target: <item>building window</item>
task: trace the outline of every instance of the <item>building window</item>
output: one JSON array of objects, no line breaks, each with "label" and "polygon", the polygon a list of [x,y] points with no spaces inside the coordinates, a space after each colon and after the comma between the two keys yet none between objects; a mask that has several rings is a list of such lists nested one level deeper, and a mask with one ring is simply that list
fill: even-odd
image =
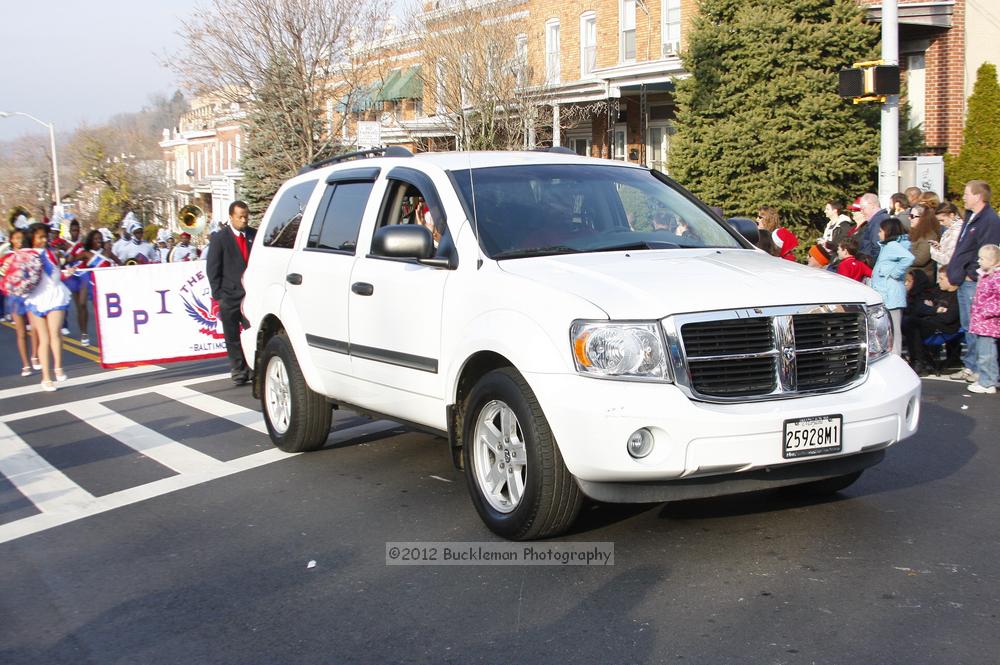
[{"label": "building window", "polygon": [[910,111],[909,116],[909,128],[924,125],[926,108],[925,102],[926,94],[926,79],[925,58],[924,54],[907,56],[907,66],[906,93]]},{"label": "building window", "polygon": [[546,82],[551,84],[560,82],[560,28],[558,19],[551,19],[546,24],[545,32],[546,52]]},{"label": "building window", "polygon": [[626,161],[626,127],[623,123],[619,125],[616,125],[613,134],[613,159],[621,161]]},{"label": "building window", "polygon": [[621,0],[620,11],[620,52],[622,62],[634,62],[636,57],[636,0]]},{"label": "building window", "polygon": [[680,0],[663,0],[661,33],[662,39],[661,55],[663,58],[672,57],[679,55],[681,32],[681,15]]},{"label": "building window", "polygon": [[445,111],[444,99],[445,101],[445,67],[443,59],[439,59],[435,65],[435,90],[436,114],[443,114]]},{"label": "building window", "polygon": [[522,35],[515,36],[515,59],[513,64],[514,68],[517,86],[520,87],[526,86],[528,66],[527,35]]},{"label": "building window", "polygon": [[596,16],[594,12],[587,12],[581,16],[581,24],[580,39],[581,49],[580,53],[581,63],[581,79],[590,76],[596,67]]}]

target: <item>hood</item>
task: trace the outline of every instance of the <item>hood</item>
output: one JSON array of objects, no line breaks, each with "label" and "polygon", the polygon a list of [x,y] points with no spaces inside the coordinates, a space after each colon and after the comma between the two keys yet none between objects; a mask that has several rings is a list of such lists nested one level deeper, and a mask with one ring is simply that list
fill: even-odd
[{"label": "hood", "polygon": [[855,281],[828,271],[808,267],[752,250],[728,249],[675,249],[626,252],[604,252],[504,260],[497,262],[501,270],[559,291],[569,292],[593,303],[604,310],[613,319],[658,319],[672,314],[735,308],[832,303],[875,303],[881,300],[875,291]]}]

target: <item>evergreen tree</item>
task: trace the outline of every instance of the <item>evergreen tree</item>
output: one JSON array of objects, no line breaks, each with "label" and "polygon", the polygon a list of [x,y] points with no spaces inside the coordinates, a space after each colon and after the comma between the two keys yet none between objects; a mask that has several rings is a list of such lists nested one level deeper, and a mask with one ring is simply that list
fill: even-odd
[{"label": "evergreen tree", "polygon": [[1000,87],[998,83],[996,65],[985,63],[979,67],[973,93],[968,100],[968,110],[961,149],[957,158],[946,158],[948,190],[960,196],[966,182],[973,180],[986,180],[993,188],[1000,188]]},{"label": "evergreen tree", "polygon": [[[296,93],[291,84],[295,79],[284,71],[291,65],[278,62],[272,65],[270,72],[254,95],[246,120],[247,139],[240,163],[244,175],[241,184],[241,193],[249,207],[253,224],[259,222],[275,193],[286,180],[295,175],[302,166],[335,154],[341,150],[338,142],[334,141],[327,143],[317,139],[324,134],[323,119],[325,111],[312,103],[309,96]],[[300,122],[291,129],[288,117],[299,118]],[[314,152],[316,146],[323,146],[320,152]]]},{"label": "evergreen tree", "polygon": [[855,105],[837,95],[837,71],[857,61],[870,60],[878,42],[878,28],[864,22],[862,8],[853,0],[702,0],[700,13],[691,32],[683,62],[692,76],[677,83],[678,131],[670,148],[670,173],[710,204],[721,206],[727,215],[749,215],[764,204],[779,208],[783,222],[808,239],[815,233],[804,224],[819,224],[825,200],[835,197],[852,197],[872,188],[879,154],[878,109],[870,105]]}]

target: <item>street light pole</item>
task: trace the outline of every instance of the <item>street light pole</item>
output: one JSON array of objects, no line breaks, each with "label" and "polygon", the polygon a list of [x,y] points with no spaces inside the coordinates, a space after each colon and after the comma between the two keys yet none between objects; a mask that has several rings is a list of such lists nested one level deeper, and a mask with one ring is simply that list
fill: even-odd
[{"label": "street light pole", "polygon": [[53,173],[54,196],[56,209],[52,210],[54,216],[59,208],[61,210],[61,200],[58,170],[58,165],[54,129],[54,123],[46,123],[30,114],[22,112],[10,112],[0,111],[0,117],[21,116],[28,118],[41,125],[48,128],[50,136],[51,157]]}]

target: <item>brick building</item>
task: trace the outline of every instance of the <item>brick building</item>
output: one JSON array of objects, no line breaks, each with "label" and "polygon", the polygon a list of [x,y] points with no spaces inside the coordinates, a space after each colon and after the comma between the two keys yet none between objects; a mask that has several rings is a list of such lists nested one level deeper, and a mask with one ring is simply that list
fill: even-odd
[{"label": "brick building", "polygon": [[[688,75],[680,58],[699,0],[588,0],[570,3],[560,0],[435,0],[424,5],[425,35],[404,34],[374,46],[368,57],[364,86],[331,80],[326,110],[329,132],[338,134],[343,145],[357,145],[373,128],[380,144],[405,146],[415,151],[464,148],[455,130],[455,116],[463,116],[465,89],[457,113],[441,101],[450,92],[441,81],[464,73],[446,73],[431,41],[454,31],[463,14],[496,10],[485,22],[505,27],[501,66],[517,65],[520,88],[537,102],[522,146],[564,145],[581,154],[642,164],[665,171],[676,114],[674,87],[677,80]],[[908,88],[912,124],[922,124],[930,154],[956,153],[961,145],[967,95],[971,93],[977,67],[985,61],[1000,63],[1000,10],[989,0],[899,0],[900,62]],[[199,205],[215,219],[224,219],[227,204],[237,196],[243,112],[216,99],[203,98],[182,119],[179,128],[165,133],[163,143],[167,172],[175,186],[176,208],[191,202]],[[879,22],[882,8],[879,0],[856,0],[866,8],[869,21]]]},{"label": "brick building", "polygon": [[[929,154],[957,153],[961,146],[967,99],[972,92],[978,67],[985,62],[1000,64],[1000,5],[986,0],[942,0],[929,2],[918,0],[899,0],[899,57],[911,110],[910,125],[922,125]],[[881,3],[877,0],[861,0],[866,7],[869,20],[881,21]]]},{"label": "brick building", "polygon": [[[537,142],[568,146],[579,153],[639,163],[655,168],[665,168],[675,116],[674,81],[687,75],[679,56],[698,5],[697,0],[594,0],[582,3],[567,3],[562,0],[466,0],[465,8],[498,4],[523,26],[512,49],[527,62],[531,85],[546,87],[547,136]],[[985,61],[1000,63],[1000,8],[985,0],[899,0],[900,64],[909,89],[910,123],[923,126],[929,154],[957,153],[961,143],[967,96],[971,93],[977,67]],[[438,116],[431,77],[424,76],[423,103],[415,99],[403,115],[368,112],[365,118],[386,120],[383,141],[417,148],[455,147]],[[405,46],[406,60],[429,73],[434,63],[422,62],[421,45],[410,36]],[[442,21],[455,4],[445,1],[426,4],[424,15]],[[882,16],[879,0],[857,0],[866,7],[869,21],[878,22]],[[370,95],[378,97],[377,83]]]},{"label": "brick building", "polygon": [[163,130],[163,140],[159,143],[164,152],[164,167],[166,176],[173,189],[173,197],[166,216],[173,231],[177,231],[177,210],[188,204],[198,205],[213,220],[227,220],[229,203],[239,198],[238,189],[242,174],[239,165],[245,133],[242,123],[245,113],[239,106],[215,97],[201,97],[193,100],[191,109],[182,116],[176,128]]}]

